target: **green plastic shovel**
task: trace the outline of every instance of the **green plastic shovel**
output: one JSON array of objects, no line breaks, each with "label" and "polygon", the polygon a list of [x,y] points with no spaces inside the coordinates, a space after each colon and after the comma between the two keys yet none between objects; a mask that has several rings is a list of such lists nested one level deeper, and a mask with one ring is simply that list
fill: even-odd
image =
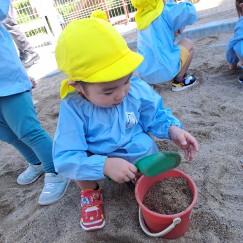
[{"label": "green plastic shovel", "polygon": [[174,151],[166,151],[162,152],[158,152],[142,158],[138,160],[135,164],[135,165],[138,169],[140,173],[148,177],[155,176],[162,173],[170,170],[177,167],[180,163],[181,161],[181,157],[179,153]]}]

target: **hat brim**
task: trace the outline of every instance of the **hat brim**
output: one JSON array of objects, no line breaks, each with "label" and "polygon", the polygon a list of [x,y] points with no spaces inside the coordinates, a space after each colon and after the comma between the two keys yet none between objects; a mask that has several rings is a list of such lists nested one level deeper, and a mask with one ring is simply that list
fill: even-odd
[{"label": "hat brim", "polygon": [[89,77],[81,81],[92,83],[110,82],[126,76],[134,71],[142,62],[144,58],[144,57],[137,53],[132,51],[129,48],[129,50],[123,57],[119,59],[115,62],[103,69],[98,71]]}]

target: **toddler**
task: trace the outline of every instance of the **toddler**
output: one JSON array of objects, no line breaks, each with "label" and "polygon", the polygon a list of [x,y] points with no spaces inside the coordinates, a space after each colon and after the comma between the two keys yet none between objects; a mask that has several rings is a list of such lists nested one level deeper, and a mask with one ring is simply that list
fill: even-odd
[{"label": "toddler", "polygon": [[[226,56],[227,60],[229,63],[229,69],[232,70],[239,69],[243,69],[243,0],[236,0],[236,10],[239,17],[239,19],[236,24],[236,26],[234,30],[234,36],[228,41],[226,49]],[[242,85],[243,83],[243,76],[239,76],[239,81]]]},{"label": "toddler", "polygon": [[136,77],[132,76],[133,71],[142,63],[143,57],[129,49],[125,41],[110,23],[104,20],[96,18],[89,18],[74,21],[68,25],[60,35],[56,48],[56,58],[58,67],[69,77],[62,81],[60,91],[61,99],[59,118],[54,140],[53,153],[55,167],[59,173],[69,178],[76,180],[77,184],[81,191],[81,212],[80,225],[84,230],[89,231],[100,229],[104,227],[105,221],[102,205],[102,191],[97,183],[98,180],[108,177],[114,181],[120,183],[128,182],[136,177],[137,169],[134,164],[139,158],[158,152],[158,147],[149,134],[165,139],[170,139],[184,151],[186,160],[193,160],[198,149],[198,144],[195,138],[183,129],[179,120],[173,116],[170,109],[163,107],[162,99],[148,84]]},{"label": "toddler", "polygon": [[192,41],[186,38],[181,39],[176,45],[175,42],[175,36],[182,33],[185,26],[195,23],[198,18],[198,15],[193,4],[185,2],[179,4],[173,3],[164,4],[162,0],[132,0],[131,2],[137,10],[135,17],[137,25],[137,45],[138,53],[144,56],[144,61],[138,68],[136,71],[136,75],[145,81],[150,84],[157,84],[163,82],[172,81],[172,91],[181,91],[192,86],[196,83],[196,79],[193,75],[189,75],[187,72],[193,57],[194,51],[194,45]]}]

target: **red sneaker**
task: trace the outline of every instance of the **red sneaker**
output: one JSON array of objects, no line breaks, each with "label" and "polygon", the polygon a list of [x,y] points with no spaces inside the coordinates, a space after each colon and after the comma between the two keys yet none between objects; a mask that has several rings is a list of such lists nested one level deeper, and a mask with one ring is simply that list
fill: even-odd
[{"label": "red sneaker", "polygon": [[81,213],[80,224],[83,229],[87,231],[92,231],[100,229],[104,227],[105,226],[105,222],[103,210],[102,205],[103,198],[102,197],[102,193],[101,189],[95,190],[91,189],[87,189],[81,192]]}]

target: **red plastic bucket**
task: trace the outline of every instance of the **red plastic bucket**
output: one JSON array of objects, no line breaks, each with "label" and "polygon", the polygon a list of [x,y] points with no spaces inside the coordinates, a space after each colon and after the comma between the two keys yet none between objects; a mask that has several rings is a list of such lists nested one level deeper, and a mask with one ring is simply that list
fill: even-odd
[{"label": "red plastic bucket", "polygon": [[[149,235],[154,237],[171,238],[177,238],[181,236],[185,233],[189,226],[190,222],[190,218],[191,212],[196,203],[197,203],[198,197],[196,185],[190,177],[181,171],[177,169],[173,169],[169,171],[153,177],[149,177],[141,176],[138,181],[135,188],[135,193],[136,199],[139,205],[139,217],[140,225],[144,232]],[[183,177],[187,180],[190,187],[192,191],[193,196],[193,200],[190,206],[184,211],[177,214],[170,215],[160,214],[152,211],[145,207],[142,202],[144,197],[151,186],[156,182],[162,180],[166,178],[170,178],[173,177]]]}]

